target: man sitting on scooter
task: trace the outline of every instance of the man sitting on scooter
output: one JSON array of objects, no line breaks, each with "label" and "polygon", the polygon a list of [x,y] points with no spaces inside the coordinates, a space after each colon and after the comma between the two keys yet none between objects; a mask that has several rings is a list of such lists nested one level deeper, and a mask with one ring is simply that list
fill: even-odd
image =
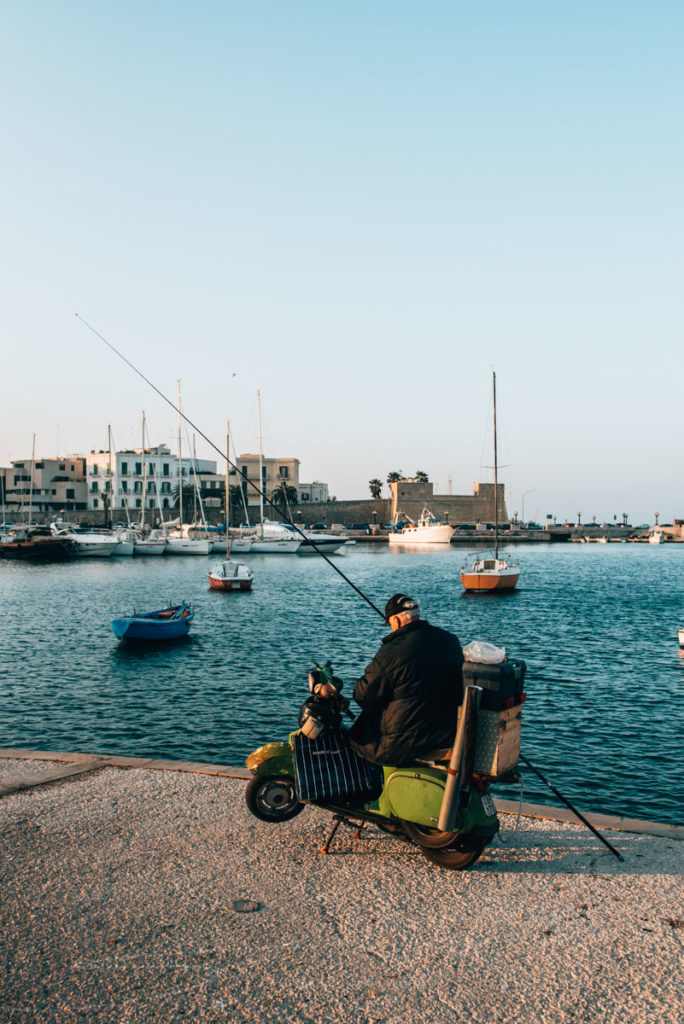
[{"label": "man sitting on scooter", "polygon": [[457,714],[463,695],[463,654],[459,640],[454,634],[421,620],[418,602],[405,594],[394,594],[385,606],[385,620],[393,631],[382,640],[381,647],[354,686],[354,697],[363,711],[350,729],[351,745],[360,755],[377,764],[401,766],[435,749],[451,746],[456,732]]}]

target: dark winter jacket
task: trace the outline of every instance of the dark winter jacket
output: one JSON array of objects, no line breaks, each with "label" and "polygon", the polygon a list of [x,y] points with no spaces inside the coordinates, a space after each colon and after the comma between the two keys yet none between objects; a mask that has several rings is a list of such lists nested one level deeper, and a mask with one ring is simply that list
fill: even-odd
[{"label": "dark winter jacket", "polygon": [[463,694],[463,652],[456,636],[425,621],[417,620],[407,624],[384,638],[380,649],[354,687],[354,697],[363,711],[350,730],[352,745],[362,756],[378,764],[395,765],[405,764],[435,748],[451,746],[455,736],[458,710]]}]

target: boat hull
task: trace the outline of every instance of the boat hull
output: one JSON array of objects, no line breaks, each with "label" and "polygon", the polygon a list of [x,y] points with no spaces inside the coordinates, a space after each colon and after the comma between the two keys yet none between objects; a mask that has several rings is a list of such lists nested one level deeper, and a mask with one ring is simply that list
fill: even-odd
[{"label": "boat hull", "polygon": [[252,554],[282,554],[295,553],[299,548],[301,544],[300,540],[261,539],[257,539],[252,542],[249,551]]},{"label": "boat hull", "polygon": [[510,571],[470,572],[462,572],[460,577],[463,587],[469,591],[498,591],[511,590],[515,588],[519,579],[519,571]]},{"label": "boat hull", "polygon": [[117,546],[118,542],[114,541],[84,541],[74,538],[73,543],[73,555],[76,557],[110,557],[114,552]]},{"label": "boat hull", "polygon": [[182,605],[139,615],[133,614],[110,620],[113,633],[122,641],[133,642],[160,642],[179,638],[188,634],[195,613],[189,605]]},{"label": "boat hull", "polygon": [[301,544],[297,551],[298,555],[313,554],[321,552],[327,555],[337,551],[347,543],[347,538],[313,538],[308,537]]},{"label": "boat hull", "polygon": [[0,543],[0,557],[10,559],[40,561],[64,561],[69,560],[73,557],[72,544],[68,541],[54,540],[48,538],[40,541],[11,541]]},{"label": "boat hull", "polygon": [[209,541],[205,539],[193,539],[182,537],[167,537],[166,555],[208,555],[210,551]]},{"label": "boat hull", "polygon": [[453,527],[449,525],[441,525],[434,527],[428,527],[423,529],[416,527],[406,527],[399,533],[390,533],[388,539],[390,545],[412,546],[416,545],[437,544],[446,546],[450,544],[453,531]]},{"label": "boat hull", "polygon": [[165,541],[146,541],[136,541],[134,545],[134,556],[160,556],[164,554],[167,546]]}]

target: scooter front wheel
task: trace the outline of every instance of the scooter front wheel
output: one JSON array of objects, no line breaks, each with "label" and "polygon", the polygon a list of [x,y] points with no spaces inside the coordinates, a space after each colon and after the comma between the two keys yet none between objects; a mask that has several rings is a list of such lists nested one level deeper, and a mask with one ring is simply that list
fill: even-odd
[{"label": "scooter front wheel", "polygon": [[292,818],[302,811],[304,806],[297,798],[294,781],[291,776],[265,776],[252,779],[246,787],[245,796],[247,806],[251,813],[261,820],[268,822],[283,822]]}]

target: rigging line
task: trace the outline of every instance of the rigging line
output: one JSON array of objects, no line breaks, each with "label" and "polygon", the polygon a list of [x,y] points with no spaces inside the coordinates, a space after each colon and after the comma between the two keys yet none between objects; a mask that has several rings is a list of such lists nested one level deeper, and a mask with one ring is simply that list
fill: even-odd
[{"label": "rigging line", "polygon": [[[179,409],[177,404],[172,401],[124,355],[86,320],[76,312],[75,317],[97,337],[172,408],[189,424],[230,467],[238,472],[238,468],[229,458],[229,452],[224,452],[184,413]],[[338,568],[313,540],[309,541],[304,533],[291,519],[287,514],[282,512],[253,481],[247,478],[246,482],[262,497],[275,512],[282,514],[290,526],[305,540],[313,547],[317,554],[325,560],[328,564],[365,602],[372,609],[384,620],[384,614],[349,578],[342,570]],[[225,530],[228,531],[228,523]]]}]

